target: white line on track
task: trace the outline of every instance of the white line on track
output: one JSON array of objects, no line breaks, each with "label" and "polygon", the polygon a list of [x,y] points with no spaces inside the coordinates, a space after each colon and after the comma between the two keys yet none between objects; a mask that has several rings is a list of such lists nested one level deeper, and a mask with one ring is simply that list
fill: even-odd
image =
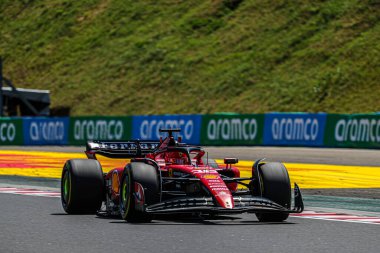
[{"label": "white line on track", "polygon": [[297,214],[292,214],[291,217],[300,218],[316,219],[321,220],[338,221],[349,222],[362,223],[371,224],[375,224],[380,225],[380,217],[372,216],[362,216],[343,213],[327,213],[312,211],[304,211],[303,213]]},{"label": "white line on track", "polygon": [[61,196],[60,192],[48,191],[39,190],[33,189],[15,188],[11,187],[1,187],[0,189],[0,193],[6,193],[23,195],[32,196],[54,197],[59,197]]}]

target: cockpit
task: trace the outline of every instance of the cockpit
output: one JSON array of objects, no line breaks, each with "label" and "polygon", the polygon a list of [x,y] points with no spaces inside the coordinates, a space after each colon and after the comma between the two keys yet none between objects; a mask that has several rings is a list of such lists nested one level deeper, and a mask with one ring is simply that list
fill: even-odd
[{"label": "cockpit", "polygon": [[164,164],[168,165],[192,165],[196,166],[203,165],[202,156],[203,156],[205,152],[203,149],[196,147],[167,147],[167,148],[156,153],[152,154],[152,155],[151,159],[155,160],[160,164],[166,163]]}]

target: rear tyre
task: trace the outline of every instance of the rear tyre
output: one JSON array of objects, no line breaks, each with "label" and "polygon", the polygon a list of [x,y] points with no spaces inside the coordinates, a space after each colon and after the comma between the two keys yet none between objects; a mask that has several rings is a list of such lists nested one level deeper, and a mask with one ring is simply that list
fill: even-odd
[{"label": "rear tyre", "polygon": [[[274,162],[270,163],[265,163],[259,167],[260,171],[262,186],[261,184],[262,196],[271,200],[275,202],[280,205],[289,209],[291,204],[291,189],[289,176],[286,167],[281,163]],[[288,213],[274,212],[269,213],[257,213],[256,215],[259,221],[264,222],[279,222],[283,221],[287,219],[289,215]],[[255,173],[255,177],[257,177],[257,173]]]},{"label": "rear tyre", "polygon": [[67,214],[82,214],[86,213],[93,214],[97,212],[101,207],[104,195],[104,180],[101,166],[97,160],[85,159],[73,159],[66,162],[63,168],[61,180],[61,200],[63,208]]},{"label": "rear tyre", "polygon": [[129,222],[149,222],[152,220],[152,216],[146,213],[142,210],[136,206],[136,201],[135,182],[141,185],[143,189],[144,200],[144,204],[148,206],[160,202],[160,182],[159,176],[157,170],[154,166],[150,165],[140,162],[135,162],[127,165],[124,171],[122,178],[120,190],[120,212],[123,219]]}]

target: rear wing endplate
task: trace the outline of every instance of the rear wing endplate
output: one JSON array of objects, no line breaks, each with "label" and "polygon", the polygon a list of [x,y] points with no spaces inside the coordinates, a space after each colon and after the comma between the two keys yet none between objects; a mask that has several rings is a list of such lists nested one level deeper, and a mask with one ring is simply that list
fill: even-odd
[{"label": "rear wing endplate", "polygon": [[131,141],[120,142],[102,141],[88,141],[86,145],[86,149],[85,153],[89,159],[96,159],[96,154],[111,158],[140,158],[156,150],[161,143],[157,141],[145,141],[133,140]]}]

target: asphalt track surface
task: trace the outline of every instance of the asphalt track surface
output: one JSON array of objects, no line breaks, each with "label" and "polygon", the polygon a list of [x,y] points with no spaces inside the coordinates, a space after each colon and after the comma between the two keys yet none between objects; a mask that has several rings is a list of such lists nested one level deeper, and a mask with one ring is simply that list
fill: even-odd
[{"label": "asphalt track surface", "polygon": [[[59,198],[27,196],[0,193],[0,252],[260,252],[379,252],[380,246],[380,225],[309,219],[290,217],[285,223],[259,223],[253,214],[246,214],[231,216],[216,220],[206,220],[197,218],[156,220],[148,224],[131,224],[115,218],[101,218],[94,215],[66,215],[63,210]],[[262,157],[287,162],[318,163],[334,164],[379,166],[380,150],[357,150],[290,148],[255,148],[227,148],[207,148],[210,157],[221,158],[225,156],[235,156],[241,159],[252,160]],[[30,184],[26,179],[3,178],[0,183],[25,184]],[[67,148],[57,147],[53,151],[49,146],[48,151],[81,152],[83,148]],[[35,179],[33,183],[39,187],[48,186],[41,180]],[[39,147],[32,150],[43,150],[47,147]]]},{"label": "asphalt track surface", "polygon": [[61,207],[59,198],[32,197],[8,194],[0,194],[1,208],[1,241],[0,252],[7,252],[173,252],[302,252],[378,252],[380,245],[379,238],[380,226],[371,224],[361,224],[342,222],[295,218],[290,218],[284,223],[259,223],[254,215],[246,214],[234,216],[234,219],[207,220],[197,219],[162,220],[146,224],[130,224],[118,219],[108,218],[100,218],[94,215],[66,215]]}]

